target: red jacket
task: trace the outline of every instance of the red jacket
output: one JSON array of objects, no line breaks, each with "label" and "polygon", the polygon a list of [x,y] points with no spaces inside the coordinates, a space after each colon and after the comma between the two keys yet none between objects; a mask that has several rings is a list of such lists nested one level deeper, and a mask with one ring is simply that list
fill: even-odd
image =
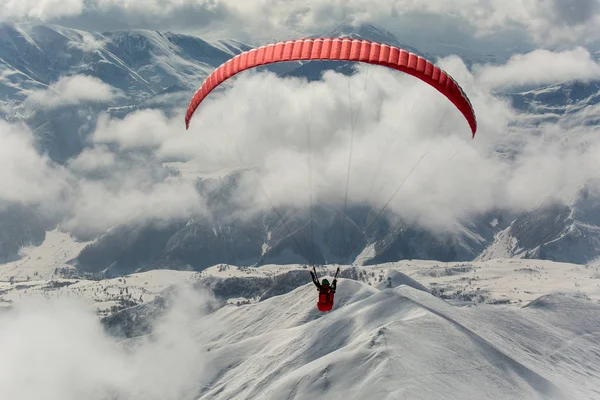
[{"label": "red jacket", "polygon": [[335,290],[331,287],[328,285],[321,285],[319,289],[319,303],[321,303],[329,305],[329,304],[333,305],[334,299]]},{"label": "red jacket", "polygon": [[336,289],[337,280],[334,279],[331,286],[325,285],[320,284],[316,277],[311,271],[311,275],[313,279],[313,282],[319,291],[319,299],[317,303],[317,306],[320,311],[325,312],[329,311],[333,308],[334,304],[334,297]]}]

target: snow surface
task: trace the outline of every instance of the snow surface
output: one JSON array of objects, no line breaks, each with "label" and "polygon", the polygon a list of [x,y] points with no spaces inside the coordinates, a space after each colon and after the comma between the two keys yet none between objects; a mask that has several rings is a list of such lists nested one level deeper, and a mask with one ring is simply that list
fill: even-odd
[{"label": "snow surface", "polygon": [[[340,277],[351,277],[379,289],[404,285],[431,292],[453,304],[505,304],[522,305],[544,295],[552,293],[571,293],[600,302],[600,263],[582,265],[531,259],[495,259],[487,261],[467,262],[441,262],[426,260],[411,260],[368,266],[341,266]],[[120,278],[96,280],[76,279],[63,279],[76,276],[76,271],[68,263],[87,243],[77,243],[67,234],[55,230],[48,233],[45,242],[39,247],[24,249],[22,260],[0,265],[0,305],[9,305],[21,298],[35,294],[47,297],[66,295],[82,297],[104,315],[108,314],[113,306],[125,307],[154,299],[161,291],[169,286],[185,282],[195,282],[209,278],[225,279],[230,278],[273,278],[296,271],[308,274],[307,265],[267,265],[257,268],[219,264],[199,272],[164,270],[157,270],[129,275]],[[317,267],[318,276],[333,276],[336,265]],[[231,303],[244,302],[255,302],[259,298],[238,296],[226,299]]]},{"label": "snow surface", "polygon": [[[316,309],[316,289],[308,280],[308,267],[303,265],[288,266],[268,265],[258,268],[217,265],[201,272],[156,270],[108,280],[60,279],[10,283],[2,276],[0,298],[4,305],[16,306],[29,297],[59,298],[63,296],[76,297],[95,307],[100,316],[156,299],[173,285],[191,283],[196,291],[202,291],[202,282],[236,279],[238,290],[212,312],[200,316],[178,311],[186,323],[176,327],[186,354],[158,360],[166,368],[186,372],[173,383],[173,399],[300,399],[331,398],[382,399],[594,399],[600,396],[600,275],[596,267],[537,260],[501,260],[467,263],[442,263],[430,261],[408,260],[401,262],[370,266],[341,266],[335,308],[324,315]],[[258,279],[276,286],[264,289],[284,292],[259,301],[259,295],[248,299],[250,304],[237,305],[247,288],[256,284]],[[119,342],[128,353],[143,345],[147,339],[140,337]],[[320,277],[332,277],[337,265],[316,268]],[[290,282],[284,277],[299,272],[300,283],[288,289]],[[60,254],[46,245],[46,260],[59,259]],[[135,398],[111,388],[111,398]],[[47,240],[58,240],[58,232]]]},{"label": "snow surface", "polygon": [[5,264],[0,264],[0,282],[12,280],[16,282],[29,280],[33,279],[38,280],[47,280],[57,276],[56,269],[73,269],[67,262],[76,257],[86,245],[92,242],[79,242],[75,240],[68,234],[56,229],[47,233],[44,242],[39,246],[33,246],[22,248],[20,252],[21,259]]},{"label": "snow surface", "polygon": [[119,310],[153,300],[170,286],[192,281],[197,274],[193,272],[162,270],[158,270],[139,274],[133,274],[126,277],[102,280],[70,279],[57,278],[50,280],[32,280],[25,282],[11,284],[7,282],[0,281],[0,307],[10,307],[22,300],[32,298],[42,298],[46,300],[57,299],[64,297],[80,299],[95,310],[99,316],[105,316]]},{"label": "snow surface", "polygon": [[242,307],[226,307],[198,321],[215,375],[206,377],[199,394],[202,399],[243,399],[260,398],[293,399],[334,398],[382,399],[400,398],[421,399],[451,398],[456,399],[565,399],[592,398],[600,388],[598,369],[600,336],[595,318],[600,308],[597,304],[562,296],[549,296],[526,308],[515,310],[489,306],[474,308],[454,307],[425,292],[405,286],[380,291],[360,282],[341,280],[337,297],[338,307],[327,315],[315,310],[313,288],[307,285],[282,296]]}]

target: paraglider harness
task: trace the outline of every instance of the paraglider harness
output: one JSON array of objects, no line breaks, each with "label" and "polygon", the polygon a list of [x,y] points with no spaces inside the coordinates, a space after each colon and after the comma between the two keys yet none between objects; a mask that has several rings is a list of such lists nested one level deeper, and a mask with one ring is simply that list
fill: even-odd
[{"label": "paraglider harness", "polygon": [[331,311],[333,307],[334,303],[334,297],[336,289],[337,281],[337,276],[339,272],[339,266],[335,274],[332,284],[330,285],[328,279],[323,279],[321,284],[319,283],[314,265],[312,269],[314,270],[310,271],[313,282],[319,291],[319,299],[317,303],[317,306],[320,311],[325,312]]}]

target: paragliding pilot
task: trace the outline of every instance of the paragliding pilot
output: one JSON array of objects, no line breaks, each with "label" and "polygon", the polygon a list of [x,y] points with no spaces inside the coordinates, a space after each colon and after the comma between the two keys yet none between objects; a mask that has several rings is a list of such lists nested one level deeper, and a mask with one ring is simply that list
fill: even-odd
[{"label": "paragliding pilot", "polygon": [[313,282],[319,291],[319,298],[317,304],[318,309],[322,312],[329,312],[333,308],[334,302],[334,297],[336,289],[337,281],[336,277],[339,272],[339,266],[334,277],[333,281],[331,285],[327,279],[323,279],[321,283],[319,283],[315,269],[313,265],[313,271],[310,271]]}]

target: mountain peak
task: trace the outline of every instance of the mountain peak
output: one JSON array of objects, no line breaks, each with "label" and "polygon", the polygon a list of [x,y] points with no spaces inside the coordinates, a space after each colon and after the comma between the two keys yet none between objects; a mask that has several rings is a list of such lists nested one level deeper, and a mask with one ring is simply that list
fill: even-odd
[{"label": "mountain peak", "polygon": [[324,36],[337,37],[347,37],[353,39],[361,39],[381,43],[383,43],[401,48],[418,55],[427,58],[431,58],[430,56],[413,47],[401,42],[393,33],[370,24],[362,24],[357,26],[349,25],[342,25]]}]

